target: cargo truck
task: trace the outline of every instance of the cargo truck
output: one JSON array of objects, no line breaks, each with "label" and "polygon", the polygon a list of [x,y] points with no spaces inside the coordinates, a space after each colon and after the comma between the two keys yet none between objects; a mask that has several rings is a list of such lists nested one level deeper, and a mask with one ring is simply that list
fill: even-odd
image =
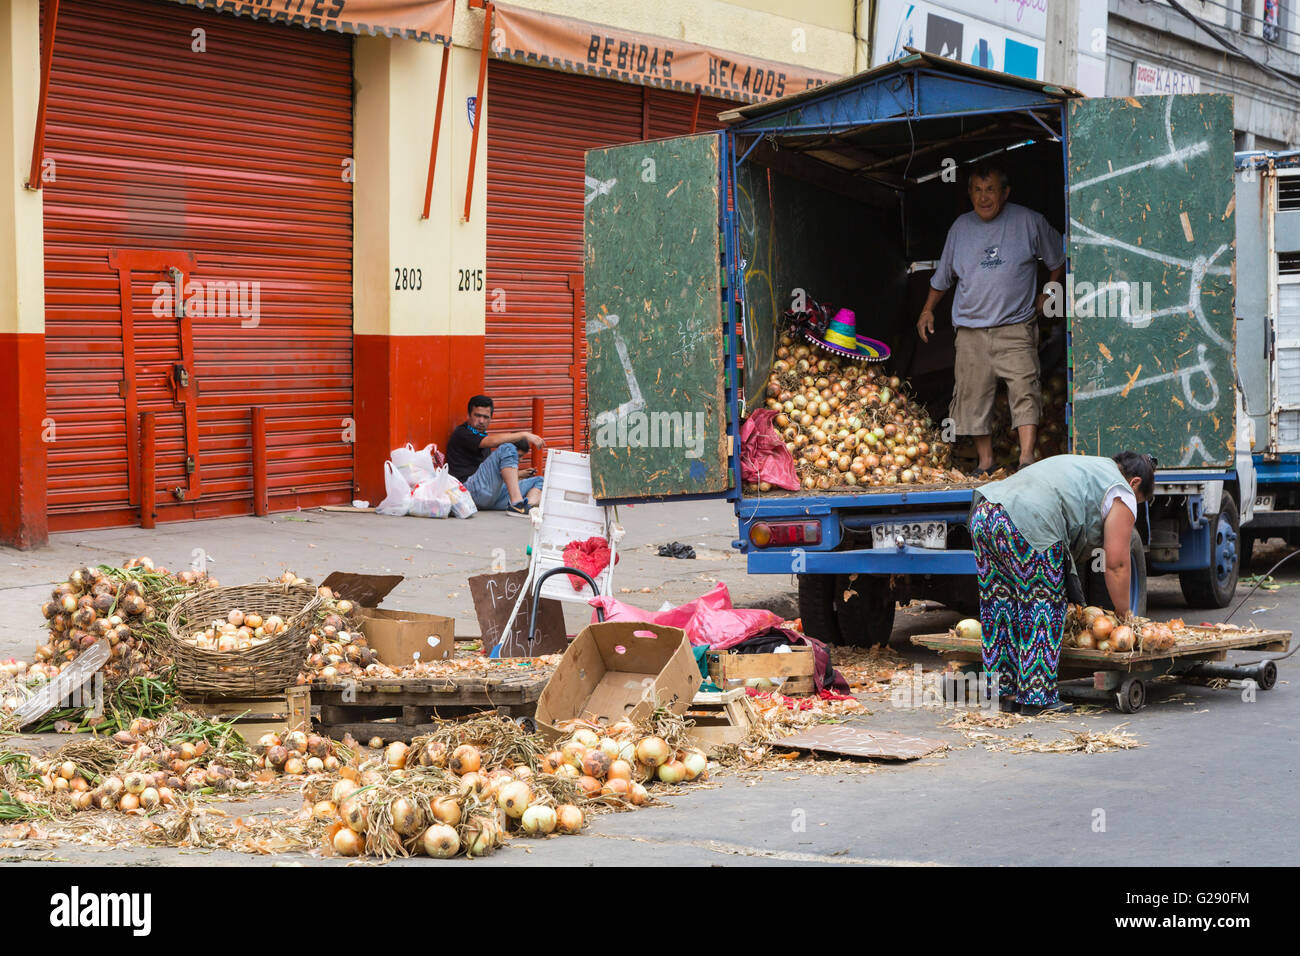
[{"label": "cargo truck", "polygon": [[[913,52],[903,59],[841,81],[724,114],[722,131],[588,151],[585,227],[585,303],[591,468],[597,497],[607,503],[723,498],[733,503],[749,573],[797,575],[800,613],[807,632],[832,642],[865,645],[888,640],[898,602],[930,598],[970,612],[977,602],[967,517],[976,481],[766,492],[741,482],[741,424],[764,400],[784,314],[799,294],[854,309],[860,332],[890,344],[889,374],[899,376],[940,426],[953,385],[952,327],[922,347],[916,336],[916,316],[952,219],[967,209],[965,171],[980,158],[996,157],[1011,171],[1011,200],[1041,211],[1065,238],[1069,278],[1041,326],[1043,375],[1064,377],[1066,402],[1042,428],[1062,432],[1067,452],[1106,456],[1130,448],[1158,457],[1157,495],[1141,512],[1132,543],[1132,606],[1144,610],[1147,574],[1179,574],[1183,593],[1194,606],[1224,606],[1238,577],[1237,534],[1256,500],[1248,435],[1239,432],[1234,374],[1232,104],[1228,95],[1187,95],[1105,99]],[[1091,598],[1106,603],[1102,575],[1081,567]]]}]

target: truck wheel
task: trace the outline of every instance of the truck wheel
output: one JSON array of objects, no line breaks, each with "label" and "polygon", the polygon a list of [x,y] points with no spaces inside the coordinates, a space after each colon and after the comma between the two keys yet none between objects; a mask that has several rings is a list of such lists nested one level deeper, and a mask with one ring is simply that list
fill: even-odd
[{"label": "truck wheel", "polygon": [[860,575],[851,581],[848,577],[838,579],[836,599],[840,635],[844,644],[860,647],[888,644],[894,624],[896,603],[888,576]]},{"label": "truck wheel", "polygon": [[1237,505],[1231,494],[1225,491],[1220,512],[1210,518],[1211,536],[1211,566],[1205,569],[1180,573],[1180,585],[1187,604],[1192,607],[1224,608],[1230,603],[1235,592],[1240,570],[1240,555],[1238,550],[1239,516]]},{"label": "truck wheel", "polygon": [[[1135,528],[1132,532],[1130,546],[1130,606],[1134,614],[1146,617],[1147,605],[1147,577],[1146,558],[1139,532]],[[1110,610],[1115,610],[1104,581],[1104,573],[1096,573],[1090,571],[1087,578],[1087,595],[1090,604]]]},{"label": "truck wheel", "polygon": [[798,574],[798,602],[803,631],[807,635],[828,644],[840,644],[840,635],[835,608],[835,575]]}]

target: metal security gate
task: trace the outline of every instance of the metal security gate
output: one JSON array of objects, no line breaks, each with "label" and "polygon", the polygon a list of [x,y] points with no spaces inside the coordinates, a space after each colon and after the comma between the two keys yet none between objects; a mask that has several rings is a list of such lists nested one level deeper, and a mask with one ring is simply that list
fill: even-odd
[{"label": "metal security gate", "polygon": [[61,0],[54,50],[45,153],[55,175],[45,183],[47,414],[51,422],[48,505],[51,531],[136,523],[140,516],[138,413],[157,414],[156,491],[159,520],[246,513],[253,509],[252,407],[266,408],[269,494],[273,509],[350,500],[353,482],[352,445],[345,439],[352,415],[351,185],[342,174],[352,154],[351,38],[144,0]]},{"label": "metal security gate", "polygon": [[[584,157],[587,149],[689,133],[696,99],[685,94],[492,60],[489,66],[488,176],[485,379],[487,392],[496,400],[495,429],[531,429],[533,397],[545,403],[544,438],[559,448],[586,449],[586,399],[584,302],[582,294],[584,205],[601,186],[585,180]],[[718,129],[717,113],[736,104],[703,97],[697,120],[699,130]]]}]

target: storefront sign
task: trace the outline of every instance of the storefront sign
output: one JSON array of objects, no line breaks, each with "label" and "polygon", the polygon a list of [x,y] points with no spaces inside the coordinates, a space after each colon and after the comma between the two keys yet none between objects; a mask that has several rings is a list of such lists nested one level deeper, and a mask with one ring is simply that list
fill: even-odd
[{"label": "storefront sign", "polygon": [[356,33],[381,34],[450,44],[455,0],[172,0],[186,5],[308,28]]},{"label": "storefront sign", "polygon": [[1200,93],[1200,77],[1175,70],[1159,67],[1138,61],[1134,65],[1133,96],[1193,93]]},{"label": "storefront sign", "polygon": [[799,92],[842,78],[834,74],[711,49],[688,42],[637,33],[565,17],[497,4],[490,41],[490,54],[496,58],[572,72],[607,77],[627,82],[669,88],[746,102],[758,102]]}]

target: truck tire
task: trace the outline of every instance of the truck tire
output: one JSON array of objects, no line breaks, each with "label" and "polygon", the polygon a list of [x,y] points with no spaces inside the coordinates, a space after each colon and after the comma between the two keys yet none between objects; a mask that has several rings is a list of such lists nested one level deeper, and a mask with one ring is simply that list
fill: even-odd
[{"label": "truck tire", "polygon": [[1210,517],[1211,539],[1211,567],[1195,571],[1180,572],[1179,578],[1183,595],[1189,607],[1224,608],[1230,603],[1235,592],[1240,571],[1239,532],[1239,511],[1231,494],[1224,491],[1220,513]]},{"label": "truck tire", "polygon": [[[1132,531],[1130,545],[1130,605],[1133,613],[1139,616],[1146,616],[1147,606],[1147,578],[1146,557],[1140,535],[1136,528]],[[1115,610],[1105,583],[1104,574],[1088,571],[1086,592],[1090,604],[1109,610]]]},{"label": "truck tire", "polygon": [[860,647],[887,646],[893,629],[896,604],[888,576],[860,575],[851,581],[847,576],[841,579],[842,587],[837,586],[836,602],[840,637],[844,644]]},{"label": "truck tire", "polygon": [[803,631],[807,635],[828,644],[840,644],[840,634],[835,607],[835,575],[799,574],[797,578],[798,588],[798,602]]}]

